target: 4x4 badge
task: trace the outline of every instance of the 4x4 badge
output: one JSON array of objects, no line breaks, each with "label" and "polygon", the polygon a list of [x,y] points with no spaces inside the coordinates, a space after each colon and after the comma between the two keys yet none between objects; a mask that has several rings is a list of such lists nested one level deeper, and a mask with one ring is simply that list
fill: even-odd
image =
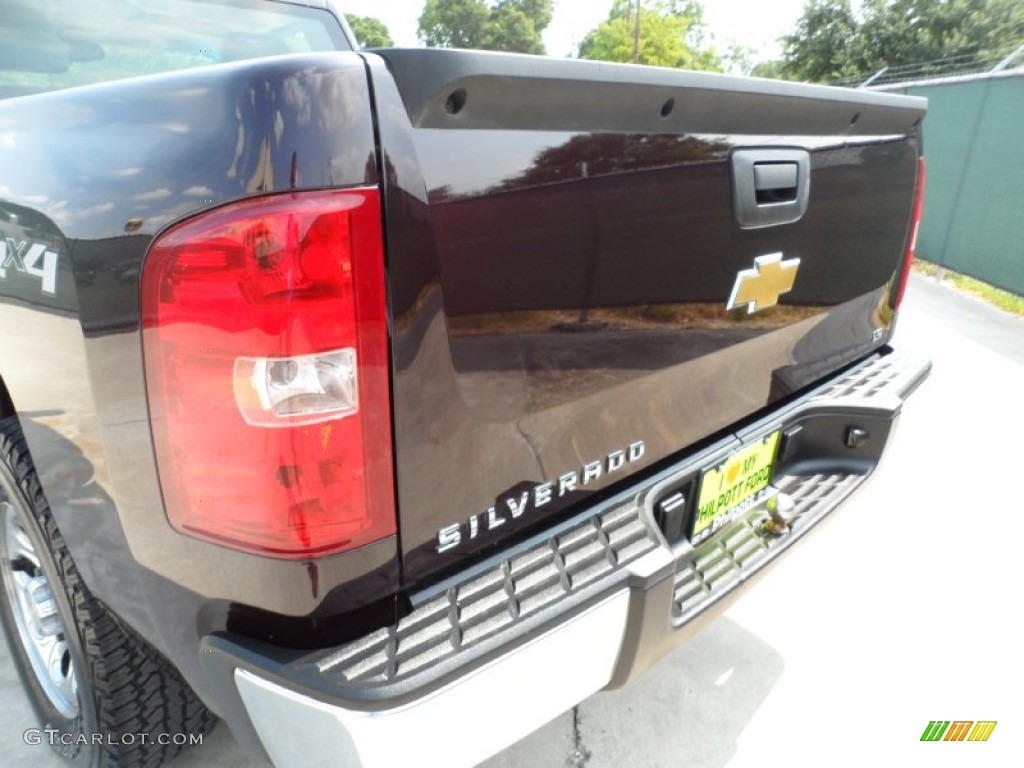
[{"label": "4x4 badge", "polygon": [[42,282],[41,289],[43,293],[52,296],[56,295],[56,284],[58,260],[58,252],[49,249],[43,244],[6,238],[0,240],[0,279],[6,280],[8,276],[8,268],[13,268],[16,273],[23,273],[40,278]]},{"label": "4x4 badge", "polygon": [[789,292],[793,288],[800,263],[800,258],[782,260],[783,254],[780,252],[755,258],[755,268],[742,270],[738,274],[726,307],[728,311],[746,305],[750,314],[776,305],[781,294]]}]

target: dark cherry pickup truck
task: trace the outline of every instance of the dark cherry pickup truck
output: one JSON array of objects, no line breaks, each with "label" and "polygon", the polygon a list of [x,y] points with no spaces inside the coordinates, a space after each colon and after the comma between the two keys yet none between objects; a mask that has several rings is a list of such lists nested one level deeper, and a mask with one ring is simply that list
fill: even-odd
[{"label": "dark cherry pickup truck", "polygon": [[159,765],[224,719],[238,741],[280,766],[470,765],[500,750],[600,689],[622,686],[691,634],[838,506],[875,470],[906,398],[928,374],[929,364],[891,345],[913,251],[924,181],[921,98],[692,72],[457,50],[358,50],[339,10],[324,1],[1,0],[0,14],[0,619],[26,691],[52,746],[78,766]]}]

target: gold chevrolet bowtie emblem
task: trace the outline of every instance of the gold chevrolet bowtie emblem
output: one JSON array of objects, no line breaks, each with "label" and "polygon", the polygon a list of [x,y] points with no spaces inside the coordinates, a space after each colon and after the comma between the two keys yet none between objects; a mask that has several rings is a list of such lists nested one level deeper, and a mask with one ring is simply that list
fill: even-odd
[{"label": "gold chevrolet bowtie emblem", "polygon": [[799,258],[782,261],[783,254],[780,252],[755,258],[755,268],[742,270],[738,274],[727,305],[727,311],[747,304],[748,313],[753,313],[776,305],[781,294],[789,292],[793,288],[800,262]]}]

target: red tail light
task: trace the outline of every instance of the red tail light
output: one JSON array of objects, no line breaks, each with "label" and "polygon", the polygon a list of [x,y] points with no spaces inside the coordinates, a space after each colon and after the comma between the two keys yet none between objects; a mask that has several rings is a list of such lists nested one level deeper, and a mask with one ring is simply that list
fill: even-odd
[{"label": "red tail light", "polygon": [[180,531],[236,548],[284,558],[321,556],[361,546],[395,533],[382,231],[378,192],[374,189],[285,194],[256,199],[221,208],[172,228],[151,245],[142,277],[143,345],[156,458],[169,521]]},{"label": "red tail light", "polygon": [[903,299],[909,276],[910,270],[916,254],[916,246],[922,213],[924,194],[926,183],[926,163],[924,157],[919,157],[915,193],[915,197],[911,223],[901,277],[892,305],[894,309],[898,309]]}]

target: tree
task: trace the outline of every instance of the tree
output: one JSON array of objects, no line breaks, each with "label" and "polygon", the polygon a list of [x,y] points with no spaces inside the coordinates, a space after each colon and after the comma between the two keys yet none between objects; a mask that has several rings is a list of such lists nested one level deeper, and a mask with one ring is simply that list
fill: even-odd
[{"label": "tree", "polygon": [[498,4],[498,8],[515,9],[520,11],[534,23],[536,29],[541,32],[549,26],[553,17],[553,0],[502,0]]},{"label": "tree", "polygon": [[481,48],[486,40],[486,30],[490,15],[489,9],[479,0],[427,0],[419,20],[418,37],[429,47],[462,48]]},{"label": "tree", "polygon": [[419,21],[419,39],[429,46],[466,48],[537,54],[544,54],[544,49],[541,34],[551,22],[553,11],[553,0],[501,0],[496,3],[487,3],[482,0],[428,0]]},{"label": "tree", "polygon": [[[721,61],[712,47],[704,47],[702,8],[695,0],[647,0],[641,4],[640,19],[639,63],[666,67],[722,71]],[[621,62],[633,62],[636,4],[631,0],[615,0],[608,19],[586,35],[579,49],[579,58]]]},{"label": "tree", "polygon": [[808,0],[794,32],[783,38],[784,60],[783,73],[796,79],[818,82],[832,80],[861,71],[856,57],[852,55],[852,42],[857,38],[858,26],[851,7],[850,0]]},{"label": "tree", "polygon": [[970,66],[999,57],[1018,45],[1024,37],[1024,4],[1017,0],[863,0],[857,13],[852,10],[850,0],[809,0],[794,31],[782,39],[784,50],[783,74],[797,79],[825,81],[868,75],[885,67],[898,72],[900,68],[918,75],[936,71],[946,71],[959,65]]},{"label": "tree", "polygon": [[365,48],[377,48],[392,47],[394,43],[385,24],[376,18],[346,14],[346,17],[360,47]]},{"label": "tree", "polygon": [[890,4],[882,0],[866,0],[859,38],[859,54],[868,68],[934,62],[956,56],[973,56],[977,58],[1000,57],[1019,45],[1024,37],[1024,5],[1018,0],[896,0]]},{"label": "tree", "polygon": [[784,68],[784,62],[781,60],[770,60],[756,63],[749,73],[750,76],[755,77],[774,79],[785,79]]},{"label": "tree", "polygon": [[533,21],[522,8],[509,6],[500,13],[493,14],[487,29],[487,35],[483,47],[488,50],[509,51],[541,55],[546,51]]},{"label": "tree", "polygon": [[725,71],[733,74],[750,75],[755,66],[752,57],[756,51],[733,40],[728,42],[726,51],[721,57],[721,62]]}]

